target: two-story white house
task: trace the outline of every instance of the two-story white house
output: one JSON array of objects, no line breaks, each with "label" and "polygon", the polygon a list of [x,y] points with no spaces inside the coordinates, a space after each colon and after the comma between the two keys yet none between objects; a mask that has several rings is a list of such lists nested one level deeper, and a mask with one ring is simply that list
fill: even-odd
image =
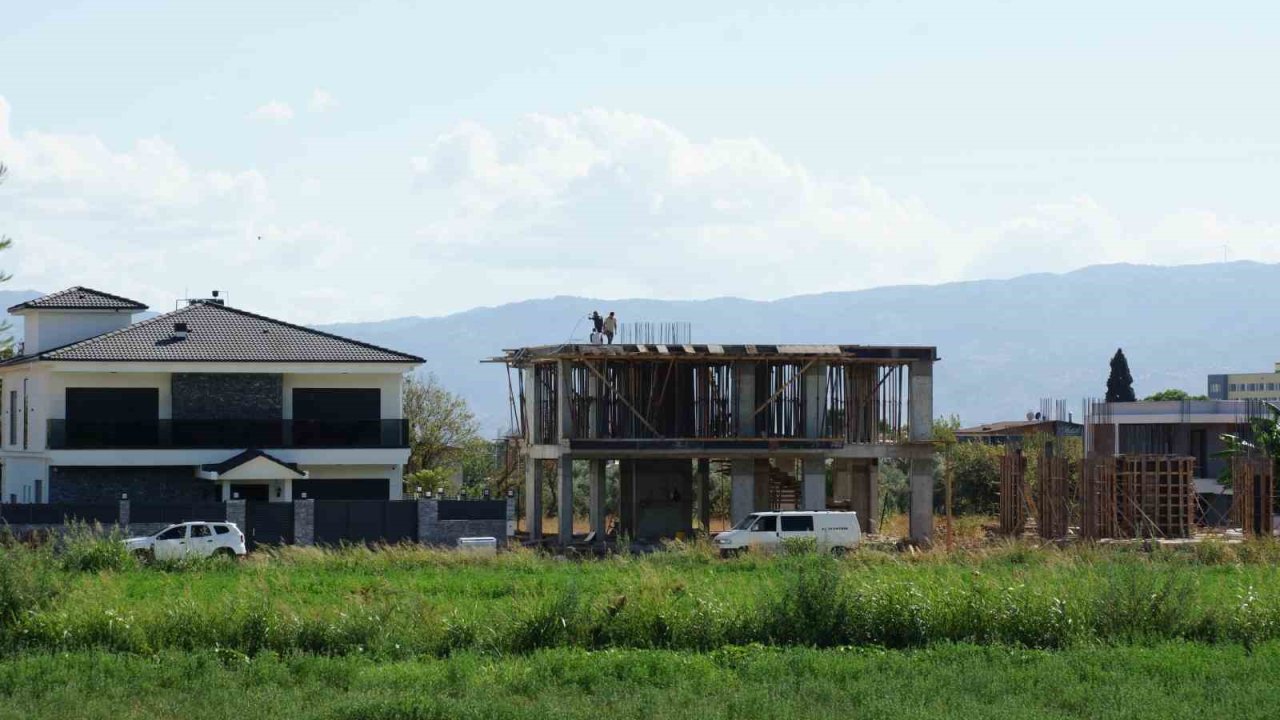
[{"label": "two-story white house", "polygon": [[425,361],[421,358],[228,307],[218,299],[192,301],[177,310],[135,323],[132,316],[147,309],[141,302],[77,286],[8,308],[24,319],[25,341],[19,355],[0,364],[0,459],[4,466],[0,502],[109,502],[125,497],[142,503],[182,503],[232,499],[287,501],[300,496],[319,499],[401,499],[403,465],[408,459],[408,431],[402,412],[403,375]]}]

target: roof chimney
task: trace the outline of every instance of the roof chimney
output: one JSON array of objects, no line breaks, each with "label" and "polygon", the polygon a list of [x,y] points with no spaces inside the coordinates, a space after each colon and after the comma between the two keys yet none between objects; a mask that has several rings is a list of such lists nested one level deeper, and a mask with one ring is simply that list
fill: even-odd
[{"label": "roof chimney", "polygon": [[177,340],[183,340],[187,338],[189,329],[187,322],[173,322],[173,338]]}]

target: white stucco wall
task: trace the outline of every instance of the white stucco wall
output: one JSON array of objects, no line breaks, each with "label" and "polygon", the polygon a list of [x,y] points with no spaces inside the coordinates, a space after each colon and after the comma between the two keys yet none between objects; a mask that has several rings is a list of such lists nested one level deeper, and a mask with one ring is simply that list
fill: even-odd
[{"label": "white stucco wall", "polygon": [[5,458],[3,480],[0,484],[0,493],[4,502],[16,501],[22,503],[33,502],[36,479],[40,480],[42,487],[42,501],[48,502],[47,467],[43,458],[35,457],[20,457],[10,456]]},{"label": "white stucco wall", "polygon": [[23,312],[25,355],[59,347],[128,326],[132,320],[132,314],[127,312],[90,312],[41,310]]},{"label": "white stucco wall", "polygon": [[402,373],[356,374],[308,374],[288,373],[283,376],[284,395],[283,402],[283,413],[286,420],[293,417],[292,397],[294,388],[337,388],[341,389],[376,388],[380,390],[381,404],[381,419],[398,419],[402,417],[401,389],[403,378]]}]

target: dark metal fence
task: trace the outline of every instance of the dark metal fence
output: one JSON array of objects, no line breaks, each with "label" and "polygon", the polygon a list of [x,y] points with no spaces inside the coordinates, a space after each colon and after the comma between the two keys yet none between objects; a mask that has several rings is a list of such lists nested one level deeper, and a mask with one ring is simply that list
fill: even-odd
[{"label": "dark metal fence", "polygon": [[9,525],[30,524],[62,524],[69,521],[109,524],[116,523],[119,518],[119,503],[99,504],[48,503],[50,504],[0,504],[0,518]]},{"label": "dark metal fence", "polygon": [[418,503],[413,501],[356,500],[316,500],[315,504],[314,527],[314,539],[317,544],[397,542],[416,542],[418,538]]},{"label": "dark metal fence", "polygon": [[130,504],[129,523],[177,523],[191,521],[226,521],[226,505],[222,503],[195,503],[191,504]]},{"label": "dark metal fence", "polygon": [[460,500],[442,500],[438,502],[437,519],[442,521],[449,520],[507,520],[507,504],[505,500],[480,500],[476,501]]}]

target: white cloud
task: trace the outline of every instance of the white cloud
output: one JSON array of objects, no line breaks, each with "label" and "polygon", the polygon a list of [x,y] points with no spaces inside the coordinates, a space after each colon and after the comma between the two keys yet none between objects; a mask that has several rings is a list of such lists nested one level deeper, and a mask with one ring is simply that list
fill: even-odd
[{"label": "white cloud", "polygon": [[312,93],[308,105],[311,112],[324,112],[332,109],[338,105],[337,100],[332,94],[325,90],[316,88]]},{"label": "white cloud", "polygon": [[291,106],[287,103],[275,99],[260,106],[250,113],[249,118],[255,120],[273,122],[279,124],[283,124],[288,122],[294,117],[294,112]]},{"label": "white cloud", "polygon": [[1130,261],[1169,264],[1220,260],[1226,244],[1232,259],[1280,260],[1280,225],[1198,209],[1175,210],[1139,227],[1087,194],[1039,204],[1009,217],[964,227],[936,215],[924,202],[857,175],[822,176],[756,138],[693,138],[653,118],[601,109],[557,116],[529,115],[505,130],[465,122],[425,143],[410,163],[415,194],[401,199],[383,186],[362,197],[350,179],[369,176],[303,168],[279,207],[265,175],[254,168],[199,168],[164,138],[144,138],[113,148],[95,135],[12,130],[8,106],[0,96],[0,157],[13,171],[0,192],[0,230],[16,239],[0,266],[16,275],[11,286],[50,290],[81,283],[138,297],[163,310],[184,292],[224,288],[240,306],[305,323],[439,313],[551,294],[679,298],[731,295],[766,298],[798,293],[1071,269],[1096,262]]}]

